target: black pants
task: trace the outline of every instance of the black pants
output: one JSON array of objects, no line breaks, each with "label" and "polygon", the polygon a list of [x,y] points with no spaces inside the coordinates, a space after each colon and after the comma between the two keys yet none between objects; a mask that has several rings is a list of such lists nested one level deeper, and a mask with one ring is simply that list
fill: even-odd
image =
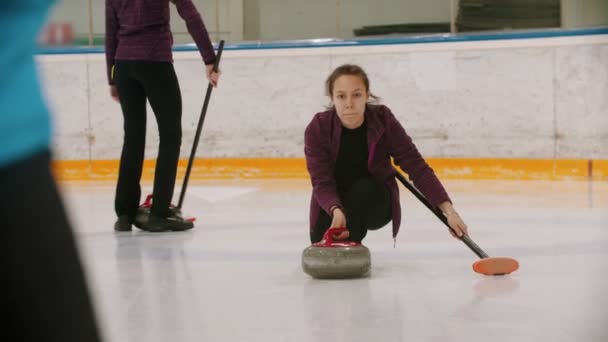
[{"label": "black pants", "polygon": [[49,168],[49,153],[45,152],[0,169],[0,244],[0,253],[2,300],[3,322],[9,326],[0,333],[2,341],[16,340],[23,341],[101,341],[81,264],[71,228],[69,224],[53,178]]},{"label": "black pants", "polygon": [[116,193],[115,210],[118,216],[125,215],[134,216],[138,207],[141,195],[140,183],[143,165],[146,135],[146,100],[148,100],[156,118],[160,139],[154,179],[152,214],[161,217],[169,216],[169,206],[173,195],[182,135],[181,123],[182,107],[180,88],[173,64],[166,62],[132,61],[118,61],[115,65],[115,81],[119,95],[124,118],[124,142],[122,152]]},{"label": "black pants", "polygon": [[[357,242],[361,242],[366,235],[368,230],[376,230],[386,225],[391,219],[391,205],[390,194],[385,184],[377,180],[369,178],[364,178],[355,182],[349,190],[339,194],[341,200],[344,207],[347,227],[350,235],[348,240]],[[331,224],[332,219],[326,212],[322,210],[316,223],[315,228],[310,234],[311,243],[314,243],[322,240],[324,234]]]}]

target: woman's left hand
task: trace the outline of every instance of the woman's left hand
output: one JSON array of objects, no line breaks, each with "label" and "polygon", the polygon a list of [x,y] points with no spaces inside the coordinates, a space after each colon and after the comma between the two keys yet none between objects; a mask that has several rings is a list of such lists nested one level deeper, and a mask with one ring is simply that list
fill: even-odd
[{"label": "woman's left hand", "polygon": [[120,102],[119,95],[117,88],[115,85],[111,85],[110,88],[110,94],[112,98],[113,99],[117,102]]},{"label": "woman's left hand", "polygon": [[464,235],[468,235],[468,228],[467,226],[456,211],[454,209],[454,211],[447,214],[448,223],[451,228],[450,232],[454,238],[460,238]]},{"label": "woman's left hand", "polygon": [[440,210],[446,215],[448,221],[448,225],[451,227],[450,232],[454,238],[460,238],[464,235],[468,235],[468,228],[461,218],[458,213],[454,208],[451,202],[446,201],[438,205]]}]

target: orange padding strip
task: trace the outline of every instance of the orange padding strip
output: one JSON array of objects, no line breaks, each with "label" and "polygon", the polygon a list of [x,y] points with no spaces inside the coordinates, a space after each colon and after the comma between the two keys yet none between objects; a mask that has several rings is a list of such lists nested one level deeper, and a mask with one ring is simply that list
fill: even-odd
[{"label": "orange padding strip", "polygon": [[608,180],[608,160],[596,160],[592,161],[592,179],[597,180]]},{"label": "orange padding strip", "polygon": [[[608,180],[608,160],[566,160],[520,159],[465,158],[426,158],[440,179],[493,179],[516,180]],[[213,158],[196,160],[191,173],[191,180],[220,179],[304,179],[308,177],[304,158]],[[92,161],[80,160],[63,161],[54,161],[53,166],[55,174],[59,180],[113,180],[117,179],[119,162],[115,160],[96,160]],[[142,180],[153,180],[155,161],[145,161]],[[187,160],[180,160],[178,172],[178,180],[183,177],[187,164]]]}]

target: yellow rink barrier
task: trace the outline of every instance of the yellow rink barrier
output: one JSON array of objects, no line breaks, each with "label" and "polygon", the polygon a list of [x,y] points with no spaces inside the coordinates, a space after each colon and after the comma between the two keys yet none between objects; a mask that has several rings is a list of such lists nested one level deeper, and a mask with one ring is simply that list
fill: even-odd
[{"label": "yellow rink barrier", "polygon": [[[456,179],[477,180],[488,179],[511,180],[608,180],[608,160],[526,159],[486,158],[426,158],[440,179]],[[303,179],[308,177],[304,158],[211,158],[195,160],[191,175],[191,180],[226,179]],[[53,162],[53,169],[57,178],[62,181],[82,180],[113,181],[118,177],[119,160],[60,160]],[[153,179],[155,161],[147,160],[144,164],[142,180],[148,181]],[[187,163],[185,159],[179,161],[178,180],[183,177]]]}]

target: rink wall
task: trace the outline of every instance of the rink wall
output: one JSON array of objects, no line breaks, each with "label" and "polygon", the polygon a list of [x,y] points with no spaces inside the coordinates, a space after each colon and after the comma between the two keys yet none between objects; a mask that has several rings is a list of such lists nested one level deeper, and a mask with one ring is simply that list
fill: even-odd
[{"label": "rink wall", "polygon": [[[323,87],[325,79],[333,68],[344,63],[358,63],[366,69],[370,77],[372,90],[396,115],[440,176],[449,178],[572,179],[587,178],[608,179],[608,28],[587,30],[552,31],[503,34],[449,35],[350,41],[321,40],[304,42],[228,44],[222,60],[223,73],[219,88],[214,91],[207,115],[193,174],[194,178],[273,177],[306,177],[303,157],[303,132],[310,119],[328,103]],[[122,138],[122,119],[119,105],[109,98],[103,49],[62,49],[41,51],[38,57],[45,90],[54,115],[54,143],[57,175],[64,179],[115,179]],[[176,47],[175,64],[181,85],[184,106],[182,158],[189,155],[206,87],[200,55],[190,46]],[[146,157],[153,160],[158,142],[154,117],[149,115]],[[144,178],[150,178],[153,162],[148,162]]]}]

